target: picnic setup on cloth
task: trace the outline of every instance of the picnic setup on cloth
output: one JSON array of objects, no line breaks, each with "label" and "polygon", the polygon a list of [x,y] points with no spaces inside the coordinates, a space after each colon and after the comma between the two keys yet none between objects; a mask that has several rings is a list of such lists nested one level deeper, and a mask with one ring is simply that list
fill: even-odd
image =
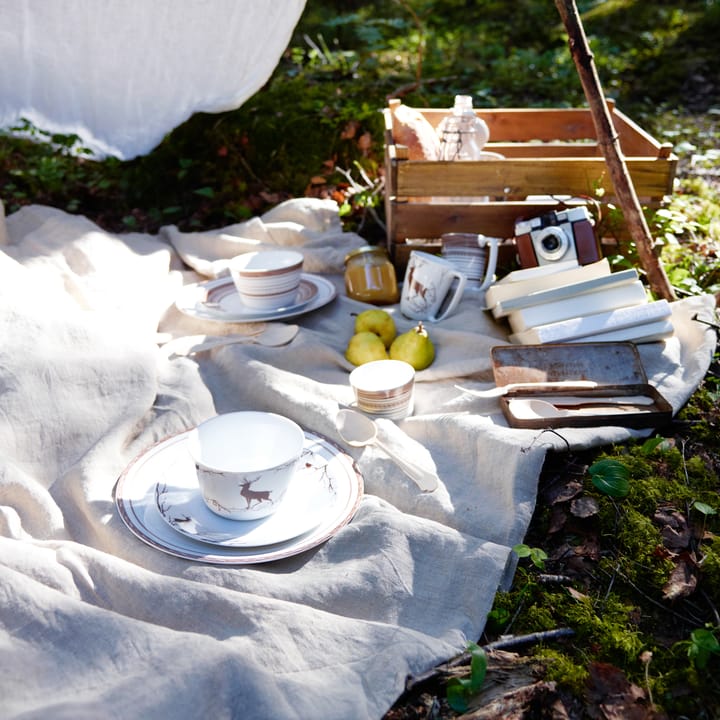
[{"label": "picnic setup on cloth", "polygon": [[[446,260],[412,253],[412,241],[440,237],[446,181],[452,183],[452,204],[469,189],[452,171],[426,176],[428,204],[405,202],[415,162],[388,143],[388,222],[392,255],[426,277],[444,277],[443,262],[458,261],[468,278],[449,311],[438,306],[428,325],[436,353],[433,363],[415,372],[408,412],[378,414],[368,426],[357,411],[346,350],[357,316],[371,306],[347,294],[343,276],[345,257],[367,243],[341,226],[335,201],[292,199],[251,220],[219,229],[185,233],[170,225],[157,234],[108,232],[84,217],[35,203],[0,218],[0,710],[2,718],[205,718],[357,720],[382,717],[401,694],[407,680],[458,654],[480,637],[497,591],[510,586],[516,565],[512,547],[524,540],[535,506],[545,455],[644,438],[681,408],[703,380],[716,345],[713,296],[690,297],[656,310],[653,342],[564,345],[559,359],[550,348],[513,344],[511,337],[586,339],[589,325],[533,325],[534,307],[486,308],[482,293],[492,279],[498,246],[488,238],[489,259],[477,259],[476,238],[446,237]],[[133,158],[154,148],[166,133],[196,111],[217,112],[239,106],[269,78],[304,7],[304,2],[242,3],[226,0],[176,2],[1,2],[3,26],[0,127],[28,120],[48,132],[75,133],[95,157]],[[237,520],[219,516],[198,492],[204,469],[193,453],[201,425],[237,412],[279,416],[299,427],[296,464],[283,503],[267,519]],[[297,291],[281,308],[249,307],[236,287],[232,259],[247,253],[281,250],[303,256]],[[493,202],[496,167],[516,151],[507,143],[464,167],[463,177],[482,171],[485,201],[462,210],[507,223],[514,206]],[[398,303],[386,307],[401,334],[413,329],[427,299],[417,277]],[[539,122],[517,113],[487,115],[491,136]],[[569,113],[539,113],[545,122],[581,134],[589,120]],[[625,142],[639,143],[636,155],[655,155],[657,148],[616,113]],[[665,194],[670,163],[663,154],[659,181],[650,173],[649,195]],[[501,166],[521,179],[536,161],[520,159]],[[623,302],[639,303],[634,276],[624,287]],[[545,171],[524,194],[550,192]],[[246,480],[241,495],[249,501],[266,498]],[[581,158],[584,180],[602,159]],[[613,315],[602,326],[626,329],[627,321]],[[579,408],[600,399],[601,411]]]},{"label": "picnic setup on cloth", "polygon": [[[495,390],[497,373],[507,372],[497,349],[518,350],[508,340],[509,329],[483,308],[477,292],[467,291],[454,312],[430,327],[437,358],[415,375],[414,410],[406,419],[375,419],[382,446],[437,475],[437,489],[424,493],[380,445],[348,445],[335,425],[336,415],[354,402],[345,350],[357,314],[370,306],[347,297],[343,285],[343,258],[365,240],[342,230],[334,201],[296,199],[244,223],[198,233],[165,226],[158,235],[108,233],[81,216],[38,205],[23,207],[0,223],[1,418],[0,551],[2,644],[0,679],[3,717],[380,718],[402,692],[406,676],[420,673],[458,653],[480,636],[497,590],[508,585],[514,572],[512,545],[522,542],[535,506],[538,479],[547,452],[590,448],[644,436],[653,429],[596,424],[586,427],[510,428]],[[311,490],[295,497],[265,528],[256,520],[242,533],[215,519],[192,492],[197,479],[187,452],[188,435],[202,420],[237,411],[271,412],[289,418],[303,428],[305,445],[299,472]],[[702,381],[715,347],[715,331],[693,317],[713,320],[715,299],[704,295],[672,303],[673,336],[635,347],[647,380],[676,413]],[[309,295],[296,308],[253,314],[238,305],[227,270],[229,259],[243,253],[278,248],[300,252]],[[415,325],[395,305],[387,307],[402,333]],[[277,343],[260,339],[277,326],[288,326]]]}]

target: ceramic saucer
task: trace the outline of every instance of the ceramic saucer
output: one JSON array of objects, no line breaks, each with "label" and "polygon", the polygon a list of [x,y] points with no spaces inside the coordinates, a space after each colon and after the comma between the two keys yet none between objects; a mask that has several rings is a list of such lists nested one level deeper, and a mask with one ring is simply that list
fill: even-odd
[{"label": "ceramic saucer", "polygon": [[241,521],[224,518],[212,512],[205,503],[199,489],[193,461],[179,468],[171,483],[157,483],[155,497],[160,515],[172,528],[196,540],[216,545],[231,547],[254,547],[279,543],[303,534],[319,524],[331,506],[332,498],[328,490],[301,466],[290,484],[277,511],[269,516],[254,520]]},{"label": "ceramic saucer", "polygon": [[332,282],[318,275],[303,273],[295,302],[286,307],[272,310],[261,310],[245,307],[231,277],[223,277],[215,280],[184,286],[175,302],[176,307],[183,313],[194,318],[227,322],[245,322],[268,321],[292,317],[320,308],[333,300],[338,292]]},{"label": "ceramic saucer", "polygon": [[351,520],[358,508],[363,494],[363,480],[351,457],[329,440],[317,434],[305,430],[305,443],[300,467],[294,480],[300,487],[315,488],[307,493],[316,497],[321,507],[318,522],[298,535],[270,545],[242,546],[208,543],[176,530],[161,513],[157,499],[163,488],[187,485],[187,474],[195,471],[187,449],[189,431],[168,438],[146,450],[131,462],[118,479],[115,489],[115,503],[122,520],[133,534],[148,545],[165,553],[189,560],[220,565],[242,565],[269,562],[293,556],[318,546],[333,536]]}]

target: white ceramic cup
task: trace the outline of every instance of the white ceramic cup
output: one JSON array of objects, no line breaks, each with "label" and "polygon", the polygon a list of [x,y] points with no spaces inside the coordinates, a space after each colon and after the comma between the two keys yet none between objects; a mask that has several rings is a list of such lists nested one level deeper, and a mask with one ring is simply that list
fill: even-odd
[{"label": "white ceramic cup", "polygon": [[461,298],[467,281],[465,274],[456,269],[454,265],[446,259],[420,251],[412,250],[409,257],[402,289],[400,307],[402,314],[411,319],[437,321],[446,317],[455,310]]},{"label": "white ceramic cup", "polygon": [[350,373],[349,380],[354,393],[357,407],[367,414],[393,419],[402,419],[412,414],[413,408],[415,370],[408,362],[390,359],[383,359],[366,363],[357,367]]},{"label": "white ceramic cup", "polygon": [[467,278],[467,287],[476,290],[485,290],[494,280],[497,263],[500,239],[475,233],[446,233],[441,236],[442,250],[442,256],[451,262],[457,269],[466,274]]},{"label": "white ceramic cup", "polygon": [[293,477],[304,446],[304,431],[290,419],[273,413],[243,411],[217,415],[202,423],[191,431],[188,438],[188,449],[196,466],[199,486],[203,499],[210,510],[223,517],[235,520],[256,520],[269,515],[277,510]]},{"label": "white ceramic cup", "polygon": [[232,258],[229,264],[230,273],[244,306],[257,310],[275,310],[292,305],[296,298],[302,274],[303,255],[297,251],[281,249],[277,250],[248,252]]}]

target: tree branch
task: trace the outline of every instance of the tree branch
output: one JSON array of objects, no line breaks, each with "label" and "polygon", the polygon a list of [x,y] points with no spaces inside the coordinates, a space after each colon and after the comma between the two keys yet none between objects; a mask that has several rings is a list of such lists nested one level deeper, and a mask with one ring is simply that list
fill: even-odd
[{"label": "tree branch", "polygon": [[[481,648],[486,651],[496,650],[559,639],[573,636],[575,631],[570,628],[559,628],[551,630],[537,632],[524,635],[507,637],[487,644]],[[464,652],[456,657],[421,674],[408,677],[405,684],[406,692],[413,690],[417,686],[440,678],[453,668],[470,664],[472,656],[470,652]]]},{"label": "tree branch", "polygon": [[575,0],[554,0],[568,34],[570,51],[576,65],[595,125],[598,142],[604,156],[613,185],[631,237],[635,242],[640,262],[646,274],[651,289],[657,297],[671,301],[677,299],[659,259],[653,250],[654,243],[628,171],[620,146],[619,137],[614,127],[584,30],[580,19]]}]

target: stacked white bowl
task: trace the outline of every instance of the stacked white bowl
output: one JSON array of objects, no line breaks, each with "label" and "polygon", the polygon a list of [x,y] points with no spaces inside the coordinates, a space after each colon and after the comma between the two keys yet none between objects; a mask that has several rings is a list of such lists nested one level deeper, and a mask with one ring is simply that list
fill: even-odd
[{"label": "stacked white bowl", "polygon": [[234,283],[244,305],[249,308],[260,310],[275,310],[290,306],[295,302],[302,274],[303,255],[297,251],[287,250],[271,250],[244,253],[230,260],[229,268]]},{"label": "stacked white bowl", "polygon": [[393,419],[402,419],[412,414],[414,403],[414,368],[408,363],[402,361],[389,359],[368,362],[355,368],[350,374],[350,383],[354,391],[357,407],[364,412],[375,416]]}]

